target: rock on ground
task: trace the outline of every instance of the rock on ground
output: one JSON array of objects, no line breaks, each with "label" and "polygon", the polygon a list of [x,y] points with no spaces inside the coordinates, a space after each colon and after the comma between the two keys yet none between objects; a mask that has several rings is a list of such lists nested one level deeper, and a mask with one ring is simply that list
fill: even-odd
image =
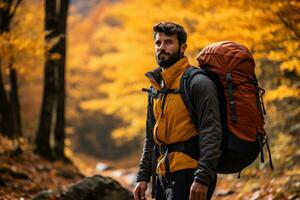
[{"label": "rock on ground", "polygon": [[124,188],[116,181],[108,177],[104,177],[99,175],[94,175],[96,176],[88,177],[83,179],[77,183],[73,184],[68,187],[63,191],[59,192],[55,191],[42,191],[33,197],[33,200],[48,200],[53,199],[68,200],[75,200],[73,199],[80,200],[130,200],[134,198],[131,192]]}]

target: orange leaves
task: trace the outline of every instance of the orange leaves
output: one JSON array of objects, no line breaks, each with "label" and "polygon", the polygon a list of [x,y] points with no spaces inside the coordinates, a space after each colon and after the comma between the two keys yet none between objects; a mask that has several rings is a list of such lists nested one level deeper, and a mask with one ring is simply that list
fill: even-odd
[{"label": "orange leaves", "polygon": [[62,55],[61,57],[61,54],[57,53],[54,53],[50,55],[50,58],[53,60],[57,60],[61,59]]},{"label": "orange leaves", "polygon": [[1,58],[7,59],[11,57],[12,56],[16,56],[21,53],[25,50],[29,48],[30,48],[30,42],[32,42],[28,39],[23,37],[20,37],[17,33],[13,32],[11,33],[4,33],[0,35],[0,54]]},{"label": "orange leaves", "polygon": [[[183,25],[188,33],[188,48],[186,53],[192,64],[196,64],[195,55],[205,46],[210,43],[222,40],[233,40],[243,43],[254,53],[254,57],[258,60],[263,59],[278,62],[277,66],[282,70],[290,71],[294,70],[299,71],[299,41],[292,40],[291,32],[280,21],[276,15],[276,11],[285,8],[288,1],[251,1],[247,0],[231,1],[201,1],[193,0],[189,1],[171,0],[162,1],[156,0],[133,0],[129,1],[122,1],[112,4],[106,4],[98,16],[92,13],[91,17],[76,25],[77,35],[70,35],[72,51],[69,58],[70,66],[74,66],[87,69],[94,72],[99,71],[109,81],[99,84],[96,90],[107,95],[100,99],[94,98],[81,102],[81,107],[90,110],[100,110],[108,114],[116,115],[124,120],[126,126],[116,130],[113,134],[116,139],[123,135],[139,135],[145,124],[136,119],[144,119],[145,114],[146,98],[139,90],[143,87],[147,87],[148,83],[143,74],[147,71],[155,67],[154,46],[152,32],[152,26],[159,21],[173,21]],[[268,99],[283,98],[295,94],[290,88],[286,93],[271,91]],[[262,62],[258,62],[258,68],[265,68],[269,66],[261,66]],[[73,40],[78,36],[79,40]]]},{"label": "orange leaves", "polygon": [[300,96],[300,90],[297,88],[290,88],[284,85],[282,85],[277,88],[272,90],[267,91],[266,96],[266,101],[270,101],[278,99],[279,100],[281,100],[285,98],[291,97],[298,98],[299,100]]},{"label": "orange leaves", "polygon": [[31,72],[32,68],[36,69],[37,66],[41,66],[43,64],[37,64],[43,62],[44,50],[44,40],[42,12],[39,8],[39,3],[26,2],[22,2],[18,8],[11,25],[11,29],[9,33],[4,33],[0,35],[0,56],[2,60],[5,64],[4,67],[7,67],[10,59],[13,58],[14,60],[14,66],[18,71],[19,73],[28,75],[32,74]]},{"label": "orange leaves", "polygon": [[[0,180],[2,184],[4,183],[6,187],[0,187],[0,198],[7,199],[31,199],[35,194],[44,189],[63,189],[65,185],[76,182],[82,178],[82,176],[76,167],[72,164],[67,164],[61,161],[51,162],[43,159],[36,155],[31,152],[32,146],[20,154],[12,156],[12,150],[6,154],[1,154],[0,157],[1,162],[0,165],[1,174],[0,175]],[[0,143],[0,149],[6,144]],[[1,142],[2,138],[0,138],[0,142]]]}]

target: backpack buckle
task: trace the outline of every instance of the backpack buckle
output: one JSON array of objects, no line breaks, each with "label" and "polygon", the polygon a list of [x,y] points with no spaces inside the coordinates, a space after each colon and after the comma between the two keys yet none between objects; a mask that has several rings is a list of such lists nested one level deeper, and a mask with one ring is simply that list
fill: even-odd
[{"label": "backpack buckle", "polygon": [[231,82],[232,81],[232,77],[230,73],[231,72],[227,72],[226,76],[226,80],[227,82]]}]

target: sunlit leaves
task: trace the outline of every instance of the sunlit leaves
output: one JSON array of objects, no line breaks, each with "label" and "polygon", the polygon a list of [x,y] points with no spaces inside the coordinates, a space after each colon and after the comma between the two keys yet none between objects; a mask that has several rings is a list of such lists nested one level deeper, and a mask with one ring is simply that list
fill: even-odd
[{"label": "sunlit leaves", "polygon": [[297,88],[290,88],[284,85],[282,85],[277,88],[276,89],[267,91],[266,98],[267,101],[277,100],[275,99],[281,100],[288,97],[294,97],[299,99],[300,101],[300,90]]},{"label": "sunlit leaves", "polygon": [[[162,1],[156,0],[149,1],[145,0],[128,0],[105,6],[99,16],[92,15],[92,19],[86,20],[79,25],[90,35],[89,39],[84,39],[80,42],[72,44],[81,56],[71,56],[69,60],[77,66],[83,66],[93,71],[100,70],[102,75],[109,81],[103,83],[98,87],[99,91],[106,93],[106,98],[88,100],[81,103],[82,108],[92,110],[98,110],[121,117],[124,121],[125,126],[116,130],[113,134],[116,139],[122,135],[133,137],[140,134],[140,130],[145,126],[143,120],[136,120],[145,118],[146,96],[139,91],[143,87],[148,87],[148,82],[144,76],[145,72],[155,67],[152,27],[155,23],[162,21],[172,21],[183,25],[188,33],[188,48],[186,54],[193,65],[197,64],[195,57],[200,50],[210,43],[223,40],[231,40],[240,42],[249,48],[257,61],[259,72],[261,68],[278,67],[282,71],[295,71],[299,74],[299,40],[295,40],[294,34],[278,16],[279,12],[288,14],[291,7],[288,5],[299,6],[295,1],[279,1],[275,0],[259,1],[240,0],[236,1],[199,1],[193,0],[189,1],[171,0]],[[270,91],[267,95],[269,100],[280,98],[293,97],[298,94],[295,89],[283,85],[277,89]],[[276,64],[270,66],[266,66],[259,60],[267,60]],[[92,30],[90,21],[99,22],[98,26]],[[285,16],[286,19],[299,17],[297,16]],[[85,45],[88,40],[91,45]]]},{"label": "sunlit leaves", "polygon": [[[16,11],[11,25],[11,29],[9,33],[4,33],[0,35],[0,57],[4,63],[8,63],[11,58],[15,59],[14,60],[14,66],[18,71],[19,73],[24,74],[24,73],[30,77],[32,70],[37,68],[42,65],[44,54],[44,38],[42,18],[43,18],[43,12],[34,12],[39,8],[39,4],[32,4],[29,2],[23,1],[20,5]],[[9,67],[7,64],[3,66]]]}]

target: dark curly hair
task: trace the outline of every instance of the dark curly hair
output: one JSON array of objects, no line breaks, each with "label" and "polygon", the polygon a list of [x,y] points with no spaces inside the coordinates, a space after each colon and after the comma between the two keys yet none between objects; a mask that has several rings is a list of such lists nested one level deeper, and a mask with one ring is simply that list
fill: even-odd
[{"label": "dark curly hair", "polygon": [[187,34],[182,26],[179,25],[172,22],[161,22],[159,23],[154,25],[153,28],[153,30],[154,40],[157,34],[157,33],[162,32],[169,36],[170,35],[176,34],[178,39],[179,46],[184,43],[186,42],[187,38]]}]

